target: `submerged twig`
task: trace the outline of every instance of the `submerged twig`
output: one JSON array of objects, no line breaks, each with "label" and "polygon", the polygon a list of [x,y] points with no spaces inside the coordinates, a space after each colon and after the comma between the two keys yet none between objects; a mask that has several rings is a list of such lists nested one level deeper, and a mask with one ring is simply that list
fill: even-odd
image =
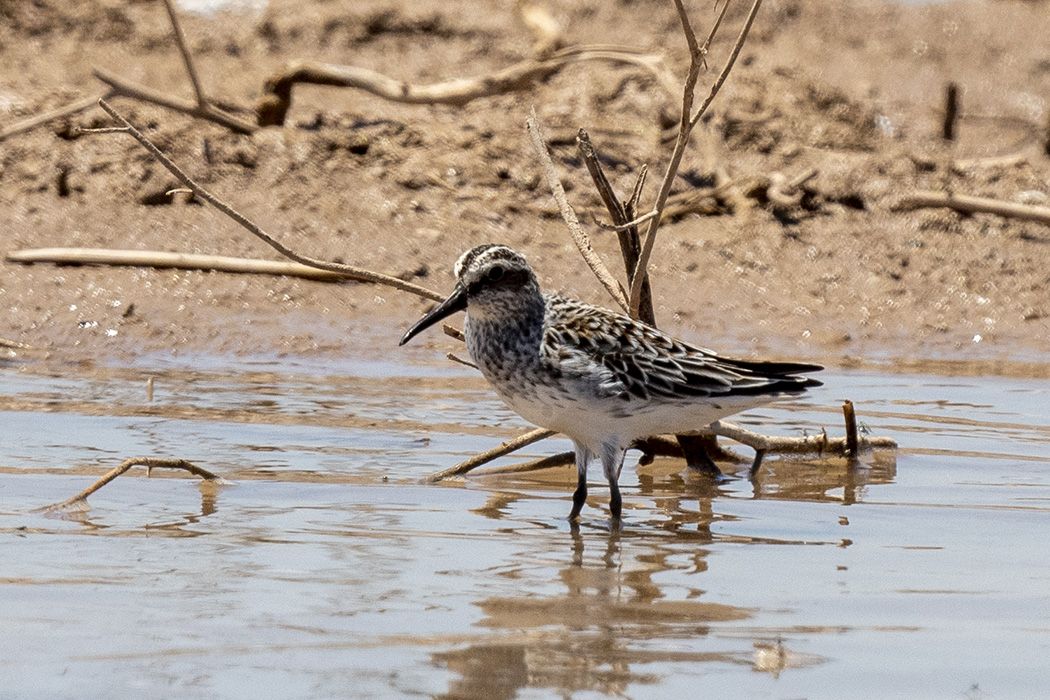
[{"label": "submerged twig", "polygon": [[153,468],[163,468],[184,470],[207,481],[225,481],[217,475],[186,460],[142,457],[128,459],[100,478],[90,486],[67,500],[38,508],[39,511],[50,512],[87,508],[86,498],[100,489],[135,466],[144,466],[147,470],[147,477]]}]

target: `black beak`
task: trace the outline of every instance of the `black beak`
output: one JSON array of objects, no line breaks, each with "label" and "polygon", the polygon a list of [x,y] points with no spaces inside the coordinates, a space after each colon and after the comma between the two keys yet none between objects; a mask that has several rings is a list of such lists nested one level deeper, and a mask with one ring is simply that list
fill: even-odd
[{"label": "black beak", "polygon": [[402,346],[422,331],[453,314],[467,308],[467,292],[465,287],[457,284],[450,296],[425,315],[406,332],[399,342],[399,346]]}]

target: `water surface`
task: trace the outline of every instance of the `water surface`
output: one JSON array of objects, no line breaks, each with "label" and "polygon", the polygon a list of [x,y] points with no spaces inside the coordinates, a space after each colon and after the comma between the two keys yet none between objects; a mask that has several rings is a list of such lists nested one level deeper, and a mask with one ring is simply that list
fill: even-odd
[{"label": "water surface", "polygon": [[[526,429],[466,368],[373,362],[336,376],[266,366],[228,370],[0,366],[0,698],[102,698],[153,695],[169,698],[327,697],[542,698],[550,697],[891,698],[1043,697],[1050,682],[1050,562],[1044,542],[1050,509],[1050,380],[833,371],[806,400],[745,413],[737,422],[775,434],[842,433],[839,404],[854,399],[866,430],[898,439],[901,451],[867,456],[858,466],[837,458],[809,461],[768,459],[755,484],[742,477],[715,483],[666,458],[638,468],[631,452],[621,481],[626,524],[612,530],[599,478],[577,531],[566,522],[574,479],[572,467],[427,485],[422,478]],[[134,470],[89,498],[91,509],[57,518],[32,509],[65,499],[131,455],[186,458],[223,475],[231,485],[202,485],[188,475]],[[502,463],[568,450],[568,441],[552,439]],[[154,400],[146,401],[147,377],[154,376]]]}]

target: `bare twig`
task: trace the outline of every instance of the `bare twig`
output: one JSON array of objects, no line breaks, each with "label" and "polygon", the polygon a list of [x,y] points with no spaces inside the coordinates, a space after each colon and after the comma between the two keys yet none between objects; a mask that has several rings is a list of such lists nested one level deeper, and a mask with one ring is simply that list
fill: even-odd
[{"label": "bare twig", "polygon": [[197,183],[170,160],[147,138],[104,100],[100,100],[99,104],[108,114],[128,129],[128,133],[134,138],[157,160],[197,196],[216,207],[221,212],[236,222],[286,257],[307,266],[339,273],[358,280],[388,286],[436,301],[442,301],[444,297],[435,291],[404,281],[392,276],[374,272],[353,266],[314,259],[295,252],[275,239],[241,214]]},{"label": "bare twig", "polygon": [[845,452],[848,457],[855,458],[858,453],[858,436],[856,416],[854,406],[852,401],[846,400],[843,404],[843,410],[846,434],[845,439]]},{"label": "bare twig", "polygon": [[[787,454],[834,454],[850,456],[849,435],[839,438],[829,438],[825,432],[813,436],[793,437],[765,436],[743,428],[734,424],[720,421],[701,431],[697,436],[714,435],[726,437],[755,450],[756,456],[751,469],[756,471],[766,453]],[[574,452],[563,452],[540,459],[508,466],[476,471],[475,476],[483,476],[524,473],[573,464]],[[685,454],[681,444],[660,436],[653,436],[633,446],[647,454],[682,458]],[[505,443],[498,448],[453,467],[457,471],[446,476],[461,475],[510,452],[502,449],[510,443]],[[856,440],[853,455],[876,449],[897,449],[897,443],[889,438],[879,437],[875,438],[859,437],[854,433]],[[741,458],[730,451],[718,457],[738,462]],[[428,480],[435,481],[445,478],[446,472],[431,476]],[[522,447],[530,443],[524,442],[514,448]]]},{"label": "bare twig", "polygon": [[946,207],[964,213],[988,213],[1010,218],[1035,222],[1050,226],[1050,208],[1001,201],[995,199],[957,194],[949,192],[930,192],[919,192],[903,197],[892,208],[897,211],[907,211],[922,208]]},{"label": "bare twig", "polygon": [[[725,421],[717,421],[701,431],[734,440],[755,450],[761,449],[780,454],[790,454],[829,453],[846,454],[847,438],[829,438],[826,434],[798,437],[765,436]],[[857,451],[861,452],[877,448],[884,449],[896,449],[897,444],[892,438],[880,437],[871,438],[858,436]]]},{"label": "bare twig", "polygon": [[50,248],[13,251],[5,255],[6,261],[30,264],[39,263],[103,265],[210,270],[231,273],[240,273],[298,277],[312,280],[337,282],[357,278],[351,275],[316,268],[298,263],[211,255],[203,255],[154,251],[76,248]]},{"label": "bare twig", "polygon": [[199,105],[203,106],[207,104],[207,100],[203,91],[197,72],[187,45],[185,36],[178,19],[172,0],[163,0],[166,9],[172,26],[174,35],[196,97]]},{"label": "bare twig", "polygon": [[526,122],[536,152],[540,159],[549,186],[576,245],[587,264],[610,295],[622,309],[627,310],[627,298],[625,292],[592,248],[589,238],[580,223],[568,201],[554,165],[547,150],[538,119],[534,109]]},{"label": "bare twig", "polygon": [[442,324],[442,330],[445,335],[461,341],[465,341],[465,336],[461,330],[447,324]]},{"label": "bare twig", "polygon": [[[703,47],[698,46],[695,35],[692,30],[682,0],[674,0],[690,50],[691,60],[683,94],[683,102],[680,126],[673,150],[653,210],[658,213],[649,223],[640,255],[632,279],[629,301],[629,313],[636,317],[641,303],[642,289],[663,211],[691,133],[721,88],[733,66],[747,37],[762,0],[755,0],[728,59],[705,100],[696,112],[692,112],[693,96],[700,72],[704,63],[707,49],[721,21],[721,14]],[[728,4],[722,8],[723,16]]]},{"label": "bare twig", "polygon": [[[587,132],[581,128],[577,136],[577,148],[614,223],[627,276],[628,285],[630,287],[640,249],[640,241],[637,225],[642,222],[637,219],[633,221],[634,207],[640,194],[644,181],[646,169],[642,170],[631,198],[626,205],[620,202],[601,166],[599,158]],[[643,286],[643,301],[639,310],[639,318],[648,324],[655,325],[655,314],[653,309],[650,284],[646,280]],[[655,215],[651,212],[640,219]]]},{"label": "bare twig", "polygon": [[291,104],[292,89],[297,84],[303,83],[360,89],[389,101],[411,104],[442,104],[461,106],[480,98],[523,90],[554,75],[569,65],[584,61],[606,61],[640,66],[652,72],[663,86],[669,85],[661,56],[646,54],[627,47],[594,47],[580,46],[561,50],[542,60],[527,59],[497,72],[482,76],[455,79],[427,85],[413,85],[365,68],[308,61],[295,61],[266,81],[263,98],[257,108],[258,124],[262,126],[283,124]]},{"label": "bare twig", "polygon": [[460,357],[454,353],[450,352],[446,354],[446,358],[451,361],[471,368],[476,370],[479,369],[477,365],[470,361]]},{"label": "bare twig", "polygon": [[524,447],[554,435],[555,431],[544,429],[536,429],[503,443],[497,447],[477,455],[465,461],[427,477],[426,481],[430,483],[438,482],[447,478],[464,474],[484,464]]},{"label": "bare twig", "polygon": [[100,97],[96,96],[81,99],[63,106],[34,116],[0,130],[0,142],[12,136],[31,130],[48,122],[82,112],[97,106],[99,99],[108,99],[114,95],[112,89]]},{"label": "bare twig", "polygon": [[74,496],[64,501],[41,507],[37,510],[48,512],[72,510],[77,509],[87,509],[86,498],[135,466],[143,466],[147,468],[147,476],[153,468],[164,468],[184,470],[205,480],[224,482],[219,476],[186,460],[169,459],[142,457],[128,459],[99,479],[90,486]]},{"label": "bare twig", "polygon": [[208,103],[201,105],[193,101],[168,95],[144,86],[133,83],[104,69],[97,68],[92,72],[96,78],[105,83],[111,88],[109,96],[113,97],[122,96],[156,104],[191,116],[215,122],[238,133],[250,134],[257,130],[256,126],[229,114]]}]

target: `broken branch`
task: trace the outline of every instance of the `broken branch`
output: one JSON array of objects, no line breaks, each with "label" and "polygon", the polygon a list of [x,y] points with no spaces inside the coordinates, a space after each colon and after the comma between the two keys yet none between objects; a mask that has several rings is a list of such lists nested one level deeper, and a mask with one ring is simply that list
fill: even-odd
[{"label": "broken branch", "polygon": [[104,69],[96,68],[93,72],[95,77],[110,87],[109,97],[123,96],[158,105],[190,116],[215,122],[238,133],[247,134],[253,133],[257,127],[225,112],[208,103],[200,104],[193,101],[168,95],[144,86],[130,82]]},{"label": "broken branch", "polygon": [[1050,208],[1007,202],[989,198],[956,194],[949,192],[939,192],[927,191],[905,196],[891,208],[896,211],[907,211],[922,208],[946,207],[966,214],[981,213],[988,213],[1010,218],[1035,222],[1050,226]]},{"label": "broken branch", "polygon": [[728,0],[707,41],[702,48],[697,46],[696,38],[689,23],[688,17],[681,0],[674,0],[690,50],[691,62],[683,93],[681,121],[674,147],[653,210],[658,213],[650,220],[638,261],[633,274],[629,298],[629,314],[636,318],[641,304],[642,288],[662,217],[662,213],[693,129],[718,93],[729,74],[748,35],[762,0],[755,0],[728,59],[706,98],[696,113],[692,114],[693,95],[706,54],[707,48],[726,10]]},{"label": "broken branch", "polygon": [[428,85],[414,85],[362,67],[330,64],[311,61],[295,61],[267,80],[264,86],[264,95],[257,108],[258,126],[283,125],[290,107],[293,86],[301,83],[360,89],[389,101],[410,104],[442,104],[462,106],[476,99],[525,89],[552,76],[571,64],[589,60],[597,60],[636,65],[651,71],[664,87],[668,84],[661,57],[624,47],[593,47],[581,46],[561,50],[542,60],[526,59],[502,70],[483,76],[453,79]]},{"label": "broken branch", "polygon": [[535,150],[540,159],[549,186],[576,245],[585,261],[616,303],[626,311],[628,307],[625,292],[595,252],[572,207],[568,201],[552,160],[548,152],[536,113],[534,109],[527,119],[526,123]]},{"label": "broken branch", "polygon": [[153,468],[164,468],[184,470],[207,481],[225,482],[217,475],[185,460],[139,457],[128,459],[96,481],[90,486],[67,500],[38,508],[37,510],[46,512],[65,511],[75,509],[87,509],[86,498],[135,466],[143,466],[147,468],[147,477]]},{"label": "broken branch", "polygon": [[357,278],[349,275],[292,262],[275,261],[211,255],[205,255],[151,251],[78,248],[48,248],[14,251],[5,255],[7,261],[27,264],[46,263],[73,265],[104,265],[207,270],[231,273],[263,274],[278,276],[289,276],[321,281],[344,281]]}]

